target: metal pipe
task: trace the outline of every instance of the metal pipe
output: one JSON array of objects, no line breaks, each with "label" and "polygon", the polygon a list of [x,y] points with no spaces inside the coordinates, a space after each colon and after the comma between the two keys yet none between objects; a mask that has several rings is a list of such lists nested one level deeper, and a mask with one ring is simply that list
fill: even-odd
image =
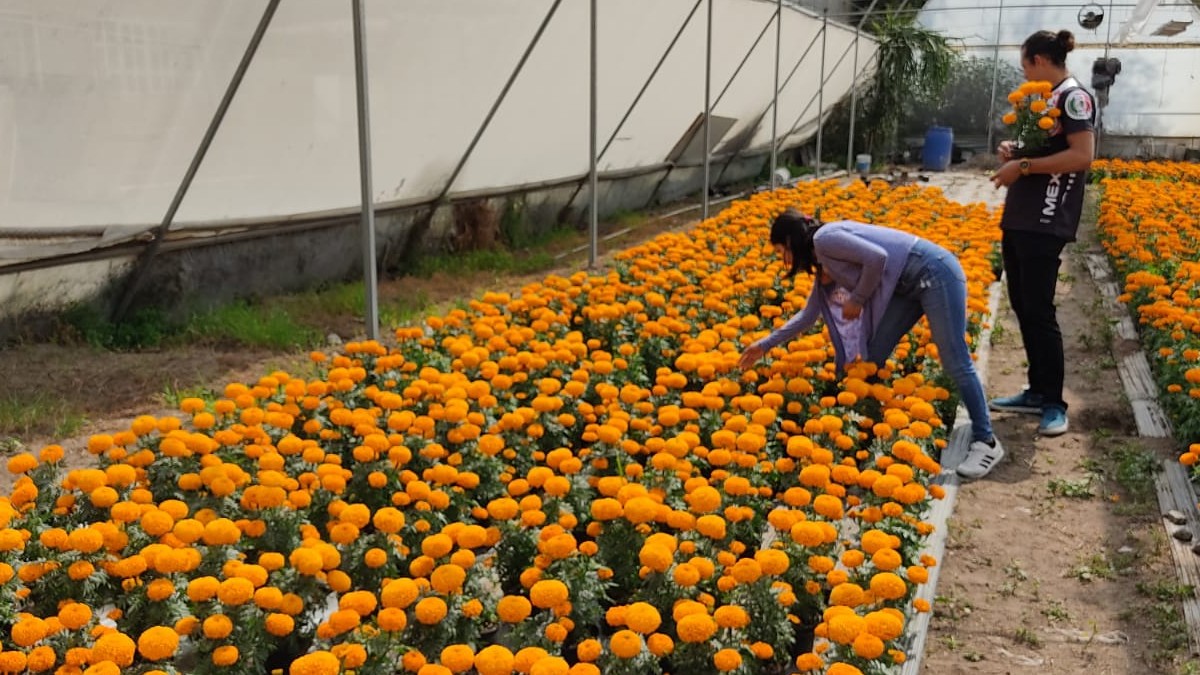
[{"label": "metal pipe", "polygon": [[855,146],[855,133],[858,86],[858,72],[859,44],[863,25],[874,9],[879,0],[873,0],[855,27],[854,50],[854,55],[852,71],[851,94],[848,141],[847,162],[846,168],[847,172],[852,171]]},{"label": "metal pipe", "polygon": [[[783,136],[785,138],[789,136],[796,131],[807,112],[818,99],[818,95],[823,87],[833,76],[851,50],[852,45],[847,45],[830,72],[821,83],[818,93],[814,93],[793,124]],[[871,58],[877,60],[877,54]],[[819,115],[818,123],[822,122]]]},{"label": "metal pipe", "polygon": [[703,0],[697,0],[683,23],[656,64],[652,71],[600,152],[598,156],[602,159],[610,147],[655,78],[690,23]]},{"label": "metal pipe", "polygon": [[476,133],[446,182],[435,202],[439,202],[448,194],[491,122],[541,38],[563,0],[555,0],[522,55]]},{"label": "metal pipe", "polygon": [[[776,87],[776,95],[763,111],[756,117],[753,123],[748,126],[756,129],[769,112],[777,107],[778,96],[788,85],[815,45],[817,40],[821,36],[818,30],[813,35],[804,51],[794,65],[788,75],[780,86]],[[739,153],[731,153],[729,159],[722,167],[717,177],[717,183],[722,178],[725,172]],[[772,145],[777,145],[778,141],[777,133],[772,140]]]},{"label": "metal pipe", "polygon": [[[598,153],[598,160],[603,159],[646,92],[654,80],[681,37],[686,30],[704,0],[696,0],[691,10],[652,70],[650,74],[614,129],[604,145]],[[570,199],[568,199],[563,207],[563,213],[570,209],[586,183],[587,179],[586,175],[575,186]],[[565,215],[560,215],[560,219],[565,220]]]},{"label": "metal pipe", "polygon": [[820,78],[818,90],[818,122],[816,144],[816,157],[815,176],[819,179],[821,175],[821,165],[824,109],[823,104],[823,95],[825,83],[827,40],[828,14],[827,10],[823,13],[822,29],[822,45],[820,67]]},{"label": "metal pipe", "polygon": [[1000,34],[1002,23],[1003,0],[1000,0],[1000,5],[998,11],[995,44],[993,52],[993,67],[991,89],[991,96],[989,100],[989,110],[987,118],[988,129],[987,130],[987,146],[990,152],[995,149],[993,145],[994,131],[995,100],[998,76],[998,57],[1000,38]]},{"label": "metal pipe", "polygon": [[770,19],[764,26],[746,53],[737,67],[736,67],[719,94],[715,98],[713,104],[714,109],[720,103],[754,52],[757,47],[761,42],[767,31],[774,24],[774,19]]},{"label": "metal pipe", "polygon": [[709,198],[711,162],[710,157],[711,129],[711,81],[712,47],[713,0],[707,0],[706,43],[705,68],[705,109],[703,123],[703,151],[704,155],[703,172],[703,200],[702,219],[706,221],[709,217]]},{"label": "metal pipe", "polygon": [[[1105,134],[1103,106],[1097,104],[1096,109],[1096,128],[1094,154],[1095,157],[1099,157],[1101,150],[1101,144]],[[1111,29],[1115,20],[1112,13],[1113,7],[1113,1],[1109,0],[1108,25],[1106,32],[1104,58],[1107,60],[1109,56],[1111,44]]]},{"label": "metal pipe", "polygon": [[597,8],[598,0],[590,0],[590,85],[589,120],[590,208],[589,218],[590,222],[589,253],[588,268],[593,269],[597,266],[598,256],[598,159],[597,152],[598,118],[597,114],[598,100],[598,15]]},{"label": "metal pipe", "polygon": [[[777,138],[778,122],[778,105],[779,83],[782,37],[781,32],[783,4],[783,0],[777,0],[775,56],[774,61],[774,78],[772,104],[772,139]],[[778,153],[776,144],[772,142],[770,161],[770,186],[773,191],[779,186],[776,174],[778,166]]]},{"label": "metal pipe", "polygon": [[174,196],[161,222],[154,232],[153,237],[137,260],[111,316],[112,322],[118,322],[124,317],[134,296],[148,271],[150,262],[156,254],[178,211],[218,130],[278,7],[280,0],[270,0],[267,5],[217,108]]},{"label": "metal pipe", "polygon": [[365,41],[365,16],[362,0],[352,0],[356,87],[358,140],[361,198],[361,232],[363,252],[363,268],[365,292],[365,320],[368,339],[375,340],[379,339],[379,321],[377,271],[375,237],[375,219],[372,177],[367,60]]}]

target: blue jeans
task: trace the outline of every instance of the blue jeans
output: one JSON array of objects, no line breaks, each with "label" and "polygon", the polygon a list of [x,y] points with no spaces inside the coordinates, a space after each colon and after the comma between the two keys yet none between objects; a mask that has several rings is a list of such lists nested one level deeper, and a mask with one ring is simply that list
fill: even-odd
[{"label": "blue jeans", "polygon": [[868,343],[868,359],[880,365],[890,356],[901,338],[912,329],[922,315],[926,316],[944,369],[955,383],[971,421],[972,440],[989,441],[994,437],[985,396],[965,337],[967,328],[965,275],[956,257],[947,250],[922,239],[912,249],[894,294]]}]

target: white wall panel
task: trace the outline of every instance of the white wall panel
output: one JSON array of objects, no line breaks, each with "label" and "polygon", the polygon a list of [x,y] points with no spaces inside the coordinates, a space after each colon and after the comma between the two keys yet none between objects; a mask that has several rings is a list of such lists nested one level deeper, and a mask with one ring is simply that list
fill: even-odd
[{"label": "white wall panel", "polygon": [[[266,4],[264,0],[6,0],[0,11],[0,230],[156,224],[161,220]],[[233,219],[270,218],[356,207],[358,200],[357,132],[350,3],[325,0],[283,1],[176,219],[177,227]],[[432,197],[440,192],[547,12],[553,0],[366,0],[375,198],[379,203]],[[453,192],[507,187],[583,174],[588,169],[588,0],[565,0],[454,186]],[[604,144],[694,5],[694,0],[604,0],[600,4],[599,143]],[[602,171],[661,164],[704,104],[705,7],[703,3],[601,164]],[[712,94],[718,96],[776,9],[765,0],[714,0]],[[739,120],[729,136],[744,133],[769,106],[773,79],[774,29],[772,25],[713,112]],[[781,96],[780,123],[784,132],[816,92],[820,51],[813,49]],[[820,19],[790,6],[784,10],[782,71],[785,76],[820,27]],[[854,31],[831,21],[828,44],[831,65]],[[849,87],[848,59],[825,95],[829,106]],[[769,114],[753,134],[753,145],[765,148],[771,131]],[[872,45],[864,39],[859,64],[866,64]]]},{"label": "white wall panel", "polygon": [[96,0],[85,5],[69,0],[7,1],[0,10],[0,227],[57,227],[83,224],[150,223],[160,220],[266,3],[261,0],[208,0],[204,3],[151,0]]},{"label": "white wall panel", "polygon": [[[1068,55],[1067,66],[1089,90],[1093,60],[1104,56],[1107,43],[1109,56],[1122,60],[1122,70],[1110,91],[1110,104],[1104,111],[1107,132],[1116,135],[1170,137],[1188,139],[1200,137],[1200,40],[1200,13],[1194,5],[1177,2],[1164,2],[1151,12],[1143,31],[1131,35],[1126,46],[1116,42],[1123,26],[1131,17],[1134,7],[1128,3],[1114,6],[1098,3],[1107,16],[1095,31],[1078,26],[1077,16],[1083,6],[1052,5],[1039,6],[1029,0],[1011,0],[1002,4],[990,3],[988,9],[977,9],[967,0],[929,0],[917,19],[924,25],[960,40],[971,55],[990,58],[999,42],[998,58],[1019,69],[1021,43],[1037,30],[1071,30],[1075,36],[1077,49]],[[1169,37],[1152,35],[1157,28],[1172,20],[1192,23],[1182,33]],[[997,19],[1003,20],[997,34]]]}]

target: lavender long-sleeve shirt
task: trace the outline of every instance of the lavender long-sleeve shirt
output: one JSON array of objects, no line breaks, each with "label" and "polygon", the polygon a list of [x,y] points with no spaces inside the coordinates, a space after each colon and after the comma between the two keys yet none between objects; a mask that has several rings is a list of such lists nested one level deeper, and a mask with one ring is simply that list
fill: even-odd
[{"label": "lavender long-sleeve shirt", "polygon": [[[843,345],[837,331],[830,331],[834,342],[839,370],[844,366],[846,353],[868,355],[867,345],[894,294],[909,253],[918,240],[916,236],[898,230],[851,221],[838,221],[825,224],[814,235],[813,243],[816,260],[835,283],[851,290],[851,299],[862,306],[863,329],[861,333],[863,345]],[[778,346],[809,330],[819,318],[827,318],[830,310],[825,288],[817,282],[803,310],[758,343],[765,351]]]}]

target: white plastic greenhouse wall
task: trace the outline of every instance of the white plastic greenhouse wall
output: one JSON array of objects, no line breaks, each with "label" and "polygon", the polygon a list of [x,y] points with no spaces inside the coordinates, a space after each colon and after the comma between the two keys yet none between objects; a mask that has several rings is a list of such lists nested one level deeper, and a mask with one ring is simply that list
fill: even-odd
[{"label": "white plastic greenhouse wall", "polygon": [[[1121,60],[1122,68],[1110,91],[1110,104],[1102,110],[1104,130],[1102,154],[1116,156],[1183,159],[1185,149],[1200,148],[1200,41],[1200,10],[1189,0],[1163,0],[1074,2],[1021,0],[929,0],[918,16],[919,23],[960,41],[971,56],[996,57],[1019,68],[1021,43],[1036,30],[1071,30],[1076,38],[1076,50],[1069,55],[1067,65],[1085,87],[1090,88],[1093,60],[1106,56]],[[1090,12],[1104,15],[1102,23],[1091,31],[1081,26],[1078,19]]]},{"label": "white plastic greenhouse wall", "polygon": [[[162,219],[269,2],[260,0],[3,0],[0,11],[0,317],[88,296],[125,269],[149,234]],[[589,169],[590,2],[581,0],[364,0],[374,203],[381,212],[457,195],[568,184],[576,195]],[[288,0],[281,2],[170,228],[172,241],[360,212],[360,188],[352,2]],[[699,201],[698,152],[670,157],[705,108],[706,3],[700,0],[602,0],[598,14],[597,116],[600,147],[617,132],[598,164],[601,179],[644,173],[661,185],[687,177]],[[771,146],[775,51],[775,0],[718,0],[712,2],[711,87],[714,158],[735,150],[763,161]],[[859,72],[866,69],[875,45],[851,26],[787,3],[782,10],[778,131],[784,149],[815,135],[818,115],[851,90],[855,47]],[[528,49],[528,57],[452,184],[450,178]],[[64,256],[66,264],[6,273],[3,267]],[[125,242],[126,250],[115,258],[94,253]],[[818,103],[823,59],[826,90]],[[725,168],[714,160],[713,179]]]}]

